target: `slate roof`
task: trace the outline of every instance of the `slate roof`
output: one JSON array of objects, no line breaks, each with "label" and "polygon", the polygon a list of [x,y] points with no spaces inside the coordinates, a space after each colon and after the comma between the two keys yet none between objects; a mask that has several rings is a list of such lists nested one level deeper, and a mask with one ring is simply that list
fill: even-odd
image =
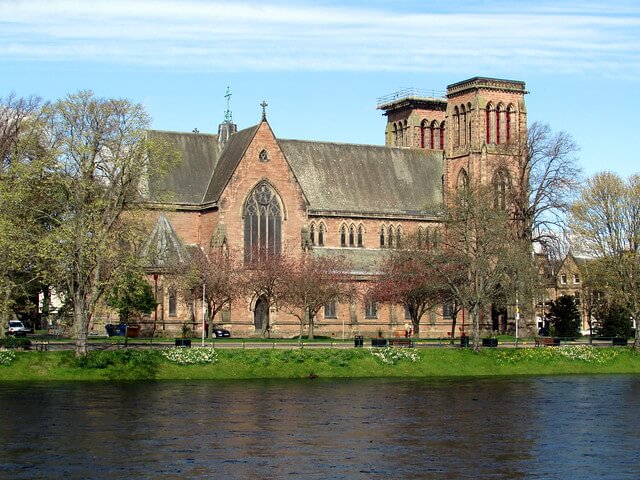
[{"label": "slate roof", "polygon": [[[308,201],[310,210],[318,213],[329,212],[357,214],[395,214],[412,215],[437,214],[443,200],[442,184],[443,157],[440,152],[427,150],[295,140],[277,140]],[[150,131],[150,136],[161,136],[182,152],[183,161],[164,178],[150,187],[150,200],[184,204],[203,205],[217,202],[259,128],[259,124],[234,133],[221,151],[216,135]]]},{"label": "slate roof", "polygon": [[237,132],[232,135],[226,145],[210,178],[202,200],[203,203],[213,202],[218,201],[221,195],[250,143],[253,139],[259,127],[259,124]]},{"label": "slate roof", "polygon": [[196,133],[188,133],[151,130],[147,133],[150,139],[161,139],[167,142],[181,153],[181,159],[179,163],[171,168],[168,174],[159,179],[150,180],[149,191],[149,200],[156,202],[166,202],[180,204],[197,204],[201,203],[212,173],[218,162],[221,152],[217,135]]},{"label": "slate roof", "polygon": [[323,247],[313,247],[310,251],[311,255],[318,257],[343,257],[349,264],[351,268],[351,273],[355,275],[370,275],[378,273],[389,252],[388,250],[343,247],[339,248]]},{"label": "slate roof", "polygon": [[290,140],[277,140],[300,184],[309,202],[309,209],[327,212],[416,214],[435,213],[443,200],[442,186],[443,164],[442,154],[435,151],[389,147]]},{"label": "slate roof", "polygon": [[173,227],[164,214],[160,214],[141,251],[141,256],[146,259],[147,267],[155,270],[170,269],[178,265],[183,264],[188,260],[189,256],[188,250],[179,238]]}]

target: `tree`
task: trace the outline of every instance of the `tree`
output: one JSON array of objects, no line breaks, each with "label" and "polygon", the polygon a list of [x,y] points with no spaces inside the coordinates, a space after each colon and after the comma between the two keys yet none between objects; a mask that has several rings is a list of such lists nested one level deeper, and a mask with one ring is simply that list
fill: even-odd
[{"label": "tree", "polygon": [[[613,173],[604,172],[595,175],[589,179],[572,208],[572,230],[583,251],[595,259],[604,297],[608,301],[627,309],[635,320],[640,319],[640,176],[634,175],[625,180]],[[636,328],[634,350],[640,350],[640,329]]]},{"label": "tree", "polygon": [[260,300],[264,302],[267,313],[267,318],[262,323],[260,327],[260,335],[263,337],[268,337],[272,326],[271,321],[268,317],[268,313],[272,306],[277,306],[278,300],[284,289],[284,285],[289,274],[289,258],[286,254],[278,255],[270,255],[255,253],[250,257],[254,260],[246,266],[245,277],[243,284],[245,291],[251,292],[256,301]]},{"label": "tree", "polygon": [[120,322],[127,324],[132,317],[145,313],[151,313],[156,307],[156,301],[150,284],[142,275],[136,272],[124,272],[119,278],[115,279],[115,283],[111,287],[106,296],[106,301],[107,305],[117,310]]},{"label": "tree", "polygon": [[612,305],[601,305],[598,309],[597,315],[599,319],[595,329],[598,336],[605,337],[610,337],[629,338],[632,333],[632,327],[631,316],[629,312],[626,308],[614,304]]},{"label": "tree", "polygon": [[467,187],[459,190],[453,197],[447,206],[443,219],[445,231],[441,248],[429,260],[445,281],[452,299],[468,312],[471,318],[473,347],[477,350],[480,345],[480,318],[489,311],[491,305],[503,305],[506,299],[515,295],[517,284],[516,272],[524,267],[528,269],[529,257],[529,250],[524,248],[522,243],[514,240],[514,230],[508,210],[494,207],[494,191],[490,186],[476,185],[469,183]]},{"label": "tree", "polygon": [[233,253],[218,247],[206,253],[200,248],[191,250],[191,258],[187,270],[183,273],[181,282],[183,297],[189,297],[202,298],[203,288],[205,301],[207,306],[207,320],[210,332],[212,332],[215,317],[225,306],[230,306],[232,301],[242,293],[243,285],[240,268]]},{"label": "tree", "polygon": [[[443,273],[446,268],[444,264],[437,268],[431,257],[435,247],[434,245],[423,245],[416,239],[408,239],[403,244],[402,248],[392,251],[381,267],[381,271],[369,292],[369,296],[377,301],[401,305],[406,308],[410,315],[414,334],[418,336],[420,332],[420,322],[424,314],[431,308],[437,304],[442,304],[447,297],[449,288]],[[453,281],[453,275],[447,277]]]},{"label": "tree", "polygon": [[574,296],[568,295],[563,295],[551,302],[547,316],[550,326],[550,335],[558,337],[564,337],[571,338],[579,336],[580,317],[580,313],[576,304]]},{"label": "tree", "polygon": [[[518,238],[530,245],[537,244],[544,252],[554,252],[558,250],[558,245],[567,229],[567,215],[581,183],[581,170],[578,164],[577,153],[579,149],[571,136],[565,132],[554,133],[549,125],[535,122],[528,128],[524,151],[515,157],[516,167],[509,170],[513,173],[512,185],[509,191],[509,202],[512,208]],[[509,162],[513,161],[514,157],[509,157]]]},{"label": "tree", "polygon": [[49,107],[47,116],[52,156],[56,159],[61,181],[60,188],[62,217],[51,232],[39,254],[47,266],[48,279],[60,292],[64,292],[73,309],[74,329],[77,356],[86,356],[89,325],[100,301],[119,271],[138,261],[136,250],[144,233],[144,223],[135,211],[135,202],[140,199],[144,178],[166,167],[159,149],[154,155],[155,145],[146,139],[145,133],[149,120],[144,108],[127,100],[97,98],[88,90],[67,96]]},{"label": "tree", "polygon": [[54,206],[50,199],[56,193],[55,176],[50,157],[45,147],[46,131],[42,116],[42,103],[37,97],[21,98],[11,95],[0,99],[0,336],[4,335],[8,320],[18,303],[26,305],[24,301],[37,289],[39,278],[36,260],[40,242],[50,227],[50,220],[54,215]]},{"label": "tree", "polygon": [[315,318],[320,309],[330,301],[342,301],[350,299],[353,295],[352,283],[349,266],[342,257],[315,256],[311,253],[306,253],[297,259],[289,262],[288,273],[281,286],[282,290],[279,296],[279,307],[298,318],[300,325],[299,341],[301,342],[304,331],[304,325],[308,325],[308,339],[314,339]]}]

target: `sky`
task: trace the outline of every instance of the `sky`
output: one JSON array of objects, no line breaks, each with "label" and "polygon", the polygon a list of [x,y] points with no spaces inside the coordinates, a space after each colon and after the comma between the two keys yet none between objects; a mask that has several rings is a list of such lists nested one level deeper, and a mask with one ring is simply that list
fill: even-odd
[{"label": "sky", "polygon": [[640,4],[637,0],[517,1],[347,0],[343,1],[243,0],[0,0],[0,97],[37,95],[51,101],[80,90],[92,90],[97,96],[125,98],[144,104],[156,130],[215,132],[227,109],[226,88],[231,92],[229,107],[239,130],[257,124],[261,118],[261,102],[267,101],[267,118],[277,137],[282,138],[379,145],[384,143],[385,116],[375,107],[378,98],[405,88],[416,88],[443,93],[448,85],[477,75],[525,81],[528,120],[548,123],[553,130],[570,133],[580,148],[579,160],[586,176],[606,169],[626,176],[640,172],[638,147],[640,100]]}]

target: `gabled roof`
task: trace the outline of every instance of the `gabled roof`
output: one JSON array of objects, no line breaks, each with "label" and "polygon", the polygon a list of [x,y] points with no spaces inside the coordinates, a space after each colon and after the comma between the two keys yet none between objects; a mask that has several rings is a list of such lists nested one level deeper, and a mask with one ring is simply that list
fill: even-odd
[{"label": "gabled roof", "polygon": [[159,139],[166,142],[180,152],[182,158],[178,164],[170,168],[168,173],[159,179],[151,179],[149,187],[149,200],[155,202],[164,202],[182,204],[199,204],[202,200],[213,171],[219,160],[221,151],[217,135],[196,133],[186,133],[151,130],[147,132],[149,139]]},{"label": "gabled roof", "polygon": [[435,213],[443,200],[442,186],[443,158],[441,153],[428,150],[291,140],[278,140],[279,145],[285,155],[309,202],[309,209],[324,212],[415,214]]},{"label": "gabled roof", "polygon": [[203,196],[200,199],[202,203],[208,203],[218,201],[249,145],[253,139],[260,125],[259,124],[237,132],[232,135],[226,145],[218,161],[213,174],[208,177],[209,181]]},{"label": "gabled roof", "polygon": [[186,248],[183,244],[169,221],[164,214],[160,214],[141,251],[141,256],[146,259],[147,267],[155,271],[171,268],[184,263],[188,260],[189,254]]}]

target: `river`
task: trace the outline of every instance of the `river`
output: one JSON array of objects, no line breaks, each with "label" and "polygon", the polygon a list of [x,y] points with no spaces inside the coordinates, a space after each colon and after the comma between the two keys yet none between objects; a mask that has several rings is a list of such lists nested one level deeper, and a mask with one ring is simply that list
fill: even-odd
[{"label": "river", "polygon": [[640,375],[448,379],[388,379],[206,382],[202,381],[111,383],[1,383],[0,392],[0,478],[22,479],[45,478],[227,478],[250,479],[302,478],[469,479],[640,479],[640,462],[637,457],[640,435],[637,420],[640,413]]}]

